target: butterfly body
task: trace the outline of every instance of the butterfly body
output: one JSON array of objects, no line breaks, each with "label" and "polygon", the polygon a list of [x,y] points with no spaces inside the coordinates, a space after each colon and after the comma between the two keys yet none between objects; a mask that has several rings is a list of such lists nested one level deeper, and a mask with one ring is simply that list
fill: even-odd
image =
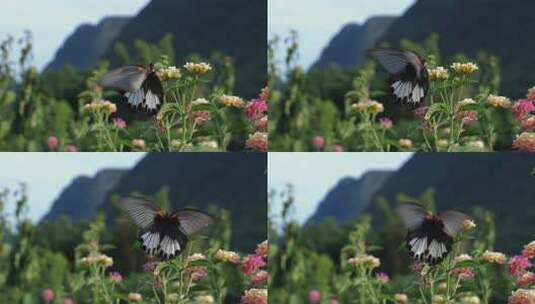
[{"label": "butterfly body", "polygon": [[149,202],[136,198],[127,198],[120,201],[120,206],[134,221],[140,228],[138,238],[144,251],[150,256],[157,256],[164,260],[169,260],[181,253],[186,246],[188,241],[188,236],[195,233],[212,224],[213,220],[211,216],[201,211],[193,209],[184,209],[170,213],[152,206]]},{"label": "butterfly body", "polygon": [[376,48],[369,51],[368,55],[377,60],[384,69],[391,75],[389,79],[389,86],[392,96],[399,102],[418,104],[424,100],[429,90],[429,78],[427,70],[425,66],[425,61],[413,52],[391,49]]},{"label": "butterfly body", "polygon": [[157,109],[163,100],[164,96],[164,92],[162,84],[155,71],[153,64],[146,67],[140,66],[128,66],[116,69],[109,72],[102,76],[100,80],[100,85],[107,88],[113,89],[118,91],[126,97],[129,104],[136,107],[141,106],[149,111],[153,111]]},{"label": "butterfly body", "polygon": [[435,215],[425,210],[422,206],[415,204],[407,204],[399,206],[395,211],[399,214],[408,230],[406,238],[406,246],[411,256],[417,261],[432,264],[440,263],[451,251],[454,239],[462,229],[463,222],[471,218],[466,215],[457,211],[448,211]]}]

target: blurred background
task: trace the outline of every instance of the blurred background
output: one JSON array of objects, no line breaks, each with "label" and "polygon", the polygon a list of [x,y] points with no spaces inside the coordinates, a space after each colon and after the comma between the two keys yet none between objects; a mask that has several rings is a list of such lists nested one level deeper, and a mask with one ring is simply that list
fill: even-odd
[{"label": "blurred background", "polygon": [[[125,278],[125,285],[132,290],[144,288],[143,265],[149,261],[137,241],[138,227],[116,207],[119,198],[131,195],[140,195],[148,198],[158,206],[171,210],[191,207],[209,212],[216,220],[215,224],[201,233],[202,237],[193,243],[193,250],[221,248],[241,253],[254,251],[257,245],[267,239],[267,180],[266,175],[267,155],[258,153],[159,153],[155,154],[131,153],[4,153],[0,155],[0,166],[4,173],[0,179],[0,270],[0,290],[6,298],[18,303],[24,298],[37,299],[37,294],[45,288],[51,288],[58,293],[75,294],[76,282],[70,280],[75,270],[79,272],[80,247],[91,238],[97,238],[103,251],[114,260],[113,267],[108,271],[119,271]],[[242,282],[235,273],[240,268],[234,267],[229,292],[230,300],[239,297]]]}]

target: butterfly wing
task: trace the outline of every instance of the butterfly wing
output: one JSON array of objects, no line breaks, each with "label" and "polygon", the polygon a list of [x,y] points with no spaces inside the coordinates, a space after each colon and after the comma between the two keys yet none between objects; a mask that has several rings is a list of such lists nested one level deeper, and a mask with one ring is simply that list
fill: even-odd
[{"label": "butterfly wing", "polygon": [[186,235],[190,235],[198,232],[208,226],[214,223],[213,217],[206,213],[199,210],[191,209],[183,209],[176,213],[179,220],[180,228]]},{"label": "butterfly wing", "polygon": [[129,197],[121,199],[118,206],[142,229],[148,229],[154,222],[155,216],[157,213],[157,209],[149,202],[140,198]]},{"label": "butterfly wing", "polygon": [[461,212],[457,211],[450,210],[442,213],[437,216],[443,221],[444,227],[443,229],[446,234],[452,238],[455,238],[458,234],[458,233],[462,231],[463,227],[463,223],[467,220],[471,220],[471,217]]},{"label": "butterfly wing", "polygon": [[398,206],[395,210],[397,214],[398,214],[409,231],[412,231],[417,229],[421,226],[423,222],[425,217],[426,211],[422,206],[414,203],[408,203],[410,204],[405,204]]},{"label": "butterfly wing", "polygon": [[410,63],[404,51],[399,50],[395,49],[375,48],[368,51],[368,56],[378,61],[381,66],[387,71],[391,74],[396,74],[400,73],[405,70]]},{"label": "butterfly wing", "polygon": [[145,68],[136,66],[126,66],[111,71],[103,75],[100,80],[100,84],[102,87],[114,89],[120,91],[133,93],[139,90],[147,77],[147,73]]},{"label": "butterfly wing", "polygon": [[153,72],[148,74],[145,80],[142,85],[142,89],[141,89],[144,94],[144,102],[143,106],[150,111],[156,110],[161,103],[164,93],[162,84],[156,73]]}]

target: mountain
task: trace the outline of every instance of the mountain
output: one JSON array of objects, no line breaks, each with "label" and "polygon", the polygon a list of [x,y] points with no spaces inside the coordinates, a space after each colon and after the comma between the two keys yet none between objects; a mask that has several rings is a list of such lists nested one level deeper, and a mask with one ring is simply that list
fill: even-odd
[{"label": "mountain", "polygon": [[375,45],[377,41],[389,28],[396,17],[384,17],[373,17],[369,19],[362,25],[353,23],[345,25],[340,32],[336,34],[324,49],[319,59],[313,64],[312,69],[324,69],[332,64],[336,64],[345,69],[352,68],[360,65],[365,60],[365,51]]},{"label": "mountain", "polygon": [[95,215],[95,211],[104,204],[107,193],[120,179],[126,172],[126,170],[114,169],[107,169],[99,172],[93,177],[81,176],[76,178],[65,188],[57,199],[53,203],[51,209],[41,220],[41,222],[57,220],[61,215],[68,215],[74,220],[82,220],[90,218]]},{"label": "mountain", "polygon": [[133,48],[135,41],[139,39],[157,43],[167,32],[174,36],[175,62],[182,65],[189,55],[194,53],[207,58],[215,52],[220,52],[233,58],[236,71],[236,91],[245,97],[252,97],[257,95],[260,89],[267,85],[267,0],[198,0],[194,1],[186,0],[152,0],[137,16],[132,19],[110,46],[104,57],[111,59],[112,65],[118,65],[119,61],[113,50],[114,42],[123,42],[129,48]]},{"label": "mountain", "polygon": [[322,221],[329,217],[335,218],[340,223],[348,222],[359,216],[366,207],[370,204],[372,196],[381,188],[384,183],[393,173],[389,171],[372,171],[365,173],[360,179],[348,178],[344,178],[332,189],[328,193],[324,199],[320,202],[316,211],[312,217],[308,221],[308,223],[317,223]]},{"label": "mountain", "polygon": [[98,25],[86,24],[82,24],[67,38],[56,54],[53,60],[48,65],[46,69],[60,69],[64,64],[68,63],[79,69],[83,70],[92,68],[99,60],[110,46],[112,41],[119,35],[121,31],[130,20],[130,17],[106,17]]}]

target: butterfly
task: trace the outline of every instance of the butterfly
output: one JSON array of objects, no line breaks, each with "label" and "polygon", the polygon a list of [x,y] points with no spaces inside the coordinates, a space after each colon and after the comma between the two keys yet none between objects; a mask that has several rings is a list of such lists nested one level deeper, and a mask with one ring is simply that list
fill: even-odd
[{"label": "butterfly", "polygon": [[451,250],[454,238],[463,230],[463,225],[466,221],[472,219],[467,215],[460,212],[451,210],[435,215],[425,209],[420,205],[411,203],[402,205],[396,208],[396,212],[401,218],[408,230],[406,241],[406,245],[411,255],[415,260],[432,264],[436,264],[443,260]]},{"label": "butterfly", "polygon": [[128,197],[123,199],[119,202],[119,206],[137,225],[140,229],[139,234],[139,240],[145,252],[150,256],[158,256],[163,260],[168,260],[173,258],[182,252],[188,241],[188,236],[198,232],[208,226],[214,223],[213,217],[203,211],[192,209],[183,209],[169,213],[164,210],[154,207],[152,203],[140,198]]},{"label": "butterfly", "polygon": [[100,86],[117,90],[127,98],[127,102],[133,106],[141,106],[149,111],[153,111],[156,110],[163,100],[164,91],[162,84],[155,71],[152,63],[148,67],[136,66],[128,66],[119,68],[111,71],[103,75],[100,80]]},{"label": "butterfly", "polygon": [[378,61],[381,66],[390,74],[389,85],[393,96],[400,102],[405,102],[417,104],[424,100],[429,90],[429,77],[427,69],[425,66],[425,61],[416,54],[412,52],[394,49],[380,48],[368,50],[368,56]]}]

